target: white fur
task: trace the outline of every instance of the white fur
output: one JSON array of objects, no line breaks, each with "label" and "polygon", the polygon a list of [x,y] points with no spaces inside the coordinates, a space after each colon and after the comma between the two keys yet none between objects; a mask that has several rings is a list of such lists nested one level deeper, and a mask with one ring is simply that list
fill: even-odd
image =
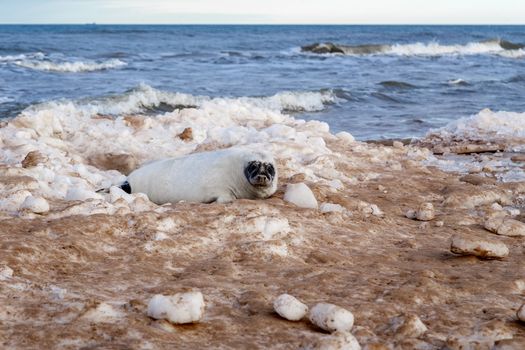
[{"label": "white fur", "polygon": [[274,160],[271,155],[263,152],[238,149],[231,148],[217,151],[198,153],[179,158],[173,158],[155,161],[147,164],[131,173],[127,178],[133,193],[140,192],[146,194],[150,200],[158,204],[169,203],[175,203],[181,201],[209,203],[215,201],[222,203],[229,202],[239,198],[251,199],[266,198],[272,195],[277,190],[277,172],[270,187],[253,187],[244,176],[244,169],[248,163],[255,160],[272,163],[277,171]]}]

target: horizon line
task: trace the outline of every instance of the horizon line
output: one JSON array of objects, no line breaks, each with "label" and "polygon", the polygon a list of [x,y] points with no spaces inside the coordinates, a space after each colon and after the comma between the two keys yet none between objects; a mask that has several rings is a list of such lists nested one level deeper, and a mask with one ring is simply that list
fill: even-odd
[{"label": "horizon line", "polygon": [[200,25],[207,26],[221,25],[256,26],[483,26],[525,26],[525,23],[122,23],[100,22],[93,21],[95,22],[83,22],[65,23],[53,22],[31,23],[0,23],[0,25],[102,25],[144,25],[175,26],[179,25],[182,26],[187,25],[196,26]]}]

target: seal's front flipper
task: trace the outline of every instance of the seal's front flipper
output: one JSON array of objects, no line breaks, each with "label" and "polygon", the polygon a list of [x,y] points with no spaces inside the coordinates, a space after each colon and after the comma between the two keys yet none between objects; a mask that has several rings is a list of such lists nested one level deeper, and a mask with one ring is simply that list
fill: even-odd
[{"label": "seal's front flipper", "polygon": [[224,195],[220,195],[215,201],[217,203],[223,204],[225,203],[229,203],[235,200],[236,199],[235,196],[228,194],[222,194]]},{"label": "seal's front flipper", "polygon": [[123,190],[125,192],[129,194],[131,194],[132,190],[131,191],[131,187],[128,181],[125,181],[124,183],[119,186],[119,188]]},{"label": "seal's front flipper", "polygon": [[[125,192],[129,194],[131,194],[131,187],[128,181],[126,181],[120,185],[116,186],[121,189]],[[95,191],[97,193],[102,193],[109,194],[110,192],[110,188],[102,188]]]}]

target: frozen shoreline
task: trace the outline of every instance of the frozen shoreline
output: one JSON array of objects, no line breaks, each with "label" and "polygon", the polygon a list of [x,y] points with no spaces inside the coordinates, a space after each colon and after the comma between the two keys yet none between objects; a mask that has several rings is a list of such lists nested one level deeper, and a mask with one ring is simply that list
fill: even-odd
[{"label": "frozen shoreline", "polygon": [[[190,96],[161,96],[148,88],[140,94],[108,104],[80,106],[70,103],[49,104],[26,112],[0,128],[0,244],[5,252],[0,259],[1,316],[0,343],[9,348],[107,346],[159,349],[169,346],[233,348],[254,347],[299,348],[316,343],[324,335],[305,322],[289,323],[272,314],[272,300],[287,291],[309,304],[327,301],[351,310],[356,320],[352,332],[362,346],[439,349],[445,346],[454,349],[479,343],[489,347],[509,344],[518,348],[525,343],[525,329],[514,318],[525,293],[522,237],[508,237],[483,228],[488,218],[501,217],[522,222],[525,187],[522,182],[502,182],[499,175],[522,170],[524,160],[519,153],[466,154],[470,162],[460,163],[449,147],[480,143],[457,135],[481,135],[481,129],[473,130],[488,115],[502,122],[515,115],[485,111],[470,123],[448,128],[439,140],[429,136],[427,145],[393,143],[389,146],[356,142],[349,133],[331,134],[327,124],[315,121],[305,122],[290,117],[283,110],[293,108],[320,108],[331,96],[291,94],[261,99],[196,99]],[[170,156],[233,146],[271,149],[278,163],[280,190],[267,201],[240,200],[230,204],[178,204],[157,206],[140,195],[127,196],[117,193],[103,196],[94,192],[98,187],[122,180],[125,167],[132,168],[152,157]],[[208,306],[202,322],[192,326],[176,326],[147,318],[147,302],[154,294],[174,294],[189,289],[200,289]],[[508,246],[508,257],[491,261],[451,254],[450,238],[458,232],[471,241],[495,242]],[[286,184],[305,183],[312,191],[322,210],[299,208],[283,200]],[[149,99],[176,99],[183,105],[196,105],[153,116],[137,113],[133,108]],[[435,209],[429,222],[406,218],[406,211],[423,207],[430,202]],[[427,331],[411,331],[407,320],[420,320]],[[521,140],[521,129],[514,122],[510,140]],[[117,163],[122,165],[121,171],[107,169]],[[433,154],[438,146],[446,152]],[[452,164],[465,171],[458,174]]]}]

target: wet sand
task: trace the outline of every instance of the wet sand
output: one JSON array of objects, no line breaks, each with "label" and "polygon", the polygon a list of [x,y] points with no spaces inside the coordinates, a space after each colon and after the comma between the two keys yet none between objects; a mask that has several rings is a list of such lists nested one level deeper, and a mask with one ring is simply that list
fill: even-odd
[{"label": "wet sand", "polygon": [[[239,200],[229,204],[203,204],[181,203],[159,207],[144,200],[110,214],[102,212],[94,198],[81,201],[49,200],[50,211],[40,214],[24,211],[2,214],[0,225],[0,345],[7,349],[170,349],[288,349],[309,348],[328,335],[305,319],[295,322],[284,320],[273,311],[272,302],[282,293],[292,294],[311,307],[318,302],[330,302],[352,311],[356,321],[351,331],[364,349],[525,349],[525,325],[517,320],[516,312],[525,300],[525,237],[512,237],[495,234],[484,227],[487,218],[501,216],[523,222],[524,183],[500,183],[488,168],[465,177],[464,173],[445,172],[423,161],[428,151],[417,145],[355,143],[326,133],[322,136],[330,153],[305,161],[301,167],[312,174],[301,172],[282,152],[276,155],[280,174],[280,189],[272,198],[263,201]],[[168,294],[197,289],[204,294],[206,309],[202,322],[190,325],[176,325],[147,317],[147,304],[154,294]],[[475,240],[503,243],[509,248],[508,257],[492,259],[451,253],[451,237],[455,235]],[[282,199],[288,183],[303,182],[313,190],[318,203],[340,204],[342,211],[328,212],[300,208]],[[29,169],[5,164],[0,169],[1,193],[32,188]],[[428,221],[407,218],[406,211],[418,209],[424,203],[432,203],[435,217]],[[415,331],[407,321],[416,317],[428,328],[425,333]],[[344,175],[334,182],[333,169]],[[502,155],[487,153],[488,158],[501,159]]]}]

